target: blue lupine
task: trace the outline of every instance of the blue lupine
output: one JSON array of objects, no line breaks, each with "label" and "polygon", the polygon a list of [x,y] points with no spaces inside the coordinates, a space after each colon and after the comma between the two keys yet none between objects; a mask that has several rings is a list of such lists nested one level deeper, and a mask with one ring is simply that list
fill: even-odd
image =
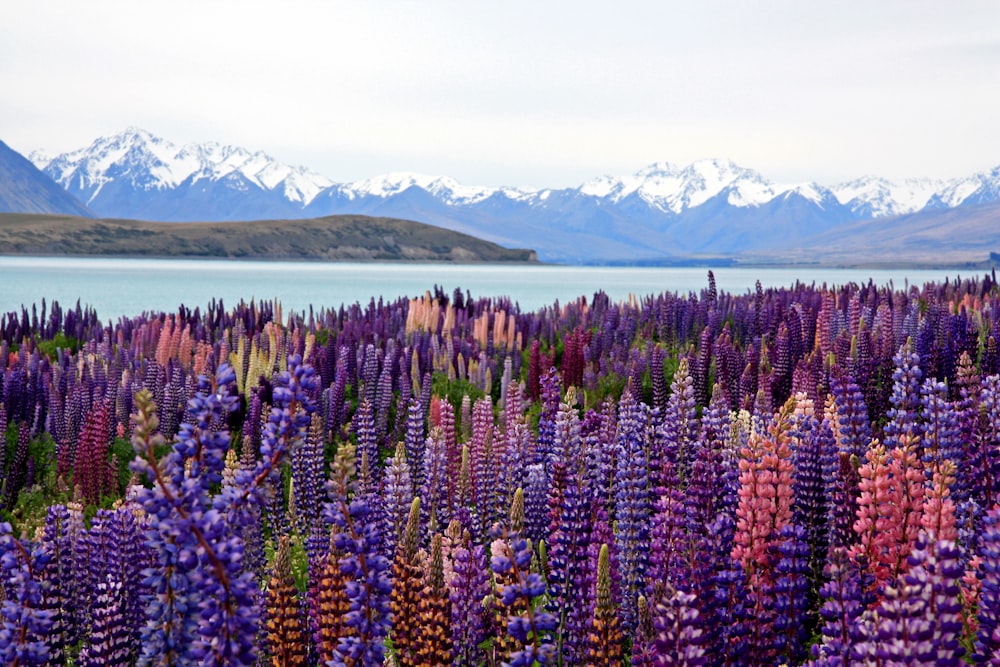
[{"label": "blue lupine", "polygon": [[554,615],[534,608],[535,600],[545,595],[546,589],[544,581],[540,575],[529,571],[532,555],[532,551],[527,540],[516,533],[504,533],[497,531],[493,536],[501,540],[501,552],[493,555],[490,566],[494,573],[509,582],[502,585],[500,595],[502,604],[507,608],[514,608],[516,603],[520,603],[517,608],[524,609],[523,614],[508,616],[507,631],[519,644],[520,649],[513,652],[505,665],[511,667],[531,667],[536,664],[557,664],[557,647],[551,640],[551,634],[558,629],[558,621]]},{"label": "blue lupine", "polygon": [[52,613],[44,607],[43,588],[38,576],[49,560],[49,555],[42,546],[23,543],[12,535],[12,529],[10,523],[0,523],[0,580],[6,597],[0,605],[0,663],[7,665],[42,665],[48,660],[50,651],[48,643],[52,624]]},{"label": "blue lupine", "polygon": [[365,667],[381,667],[385,653],[384,641],[388,631],[390,620],[389,598],[392,590],[392,583],[389,576],[390,563],[383,555],[379,531],[369,506],[364,500],[350,498],[356,486],[354,479],[356,454],[351,443],[342,443],[337,453],[332,479],[328,484],[329,501],[324,512],[328,522],[333,524],[333,544],[339,555],[340,572],[348,578],[347,593],[349,600],[349,611],[344,620],[349,629],[338,645],[332,663],[336,667],[354,665]]}]

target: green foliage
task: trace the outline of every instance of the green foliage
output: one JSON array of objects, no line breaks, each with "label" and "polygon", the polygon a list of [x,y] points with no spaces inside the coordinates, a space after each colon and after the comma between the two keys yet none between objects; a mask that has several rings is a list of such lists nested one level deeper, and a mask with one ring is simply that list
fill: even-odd
[{"label": "green foliage", "polygon": [[[129,465],[134,459],[136,455],[135,451],[129,440],[124,438],[115,438],[112,443],[110,449],[113,462],[118,470],[118,488],[119,492],[124,491],[132,475]],[[157,456],[164,456],[158,453]]]},{"label": "green foliage", "polygon": [[456,415],[456,428],[460,430],[461,405],[463,397],[467,394],[473,403],[486,395],[484,391],[467,380],[461,379],[450,380],[444,372],[435,372],[432,377],[432,395],[446,399],[454,406]]},{"label": "green foliage", "polygon": [[[293,531],[290,535],[290,560],[292,576],[295,582],[296,589],[301,592],[307,591],[309,583],[308,578],[308,555],[305,549],[304,537]],[[272,538],[264,541],[264,549],[267,566],[268,578],[273,569],[277,551]]]},{"label": "green foliage", "polygon": [[331,334],[330,330],[324,327],[318,327],[315,333],[315,342],[318,347],[325,347],[329,340]]},{"label": "green foliage", "polygon": [[78,351],[80,347],[79,341],[75,337],[68,336],[61,332],[57,332],[51,340],[41,340],[37,341],[36,346],[39,351],[50,359],[55,359],[57,356],[57,350],[62,349],[74,353]]},{"label": "green foliage", "polygon": [[624,390],[627,379],[614,373],[610,373],[601,376],[598,380],[596,391],[587,392],[585,398],[585,408],[599,410],[605,399],[610,398],[617,402],[620,398]]}]

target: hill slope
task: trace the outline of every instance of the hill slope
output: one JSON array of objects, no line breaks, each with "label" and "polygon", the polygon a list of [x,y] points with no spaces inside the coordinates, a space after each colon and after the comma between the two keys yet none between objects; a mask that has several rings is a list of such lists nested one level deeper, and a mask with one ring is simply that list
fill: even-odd
[{"label": "hill slope", "polygon": [[350,215],[304,220],[276,220],[224,223],[190,223],[182,225],[139,221],[43,215],[0,214],[0,246],[4,254],[132,256],[348,261],[395,260],[461,262],[531,262],[537,259],[532,250],[509,249],[463,234],[411,221]]},{"label": "hill slope", "polygon": [[26,158],[0,141],[0,212],[43,213],[90,216],[90,211],[74,197]]}]

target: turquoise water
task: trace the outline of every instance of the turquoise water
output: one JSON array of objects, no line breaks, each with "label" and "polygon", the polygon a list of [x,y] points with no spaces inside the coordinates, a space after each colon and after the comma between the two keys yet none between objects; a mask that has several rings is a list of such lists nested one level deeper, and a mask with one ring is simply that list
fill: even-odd
[{"label": "turquoise water", "polygon": [[[93,306],[104,321],[147,311],[175,311],[179,305],[203,308],[212,298],[221,298],[228,307],[242,300],[278,298],[286,311],[368,302],[371,297],[392,300],[400,296],[415,297],[439,284],[449,295],[457,286],[475,296],[509,296],[524,309],[535,309],[585,296],[589,299],[600,289],[616,300],[662,292],[697,292],[707,286],[707,268],[676,268],[368,263],[318,263],[139,259],[0,257],[0,313],[20,309],[21,305],[57,300],[65,307],[80,302]],[[873,280],[880,285],[892,281],[896,288],[957,277],[956,271],[827,269],[823,268],[713,268],[719,290],[741,294],[753,289],[756,279],[765,287],[791,286],[796,281],[830,285]]]}]

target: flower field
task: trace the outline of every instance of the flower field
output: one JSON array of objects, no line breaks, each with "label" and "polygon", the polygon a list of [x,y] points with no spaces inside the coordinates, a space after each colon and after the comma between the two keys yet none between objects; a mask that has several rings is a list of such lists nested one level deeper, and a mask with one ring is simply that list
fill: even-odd
[{"label": "flower field", "polygon": [[700,294],[664,293],[614,304],[604,293],[526,313],[509,301],[435,289],[424,297],[284,315],[278,303],[221,304],[102,322],[93,310],[47,303],[0,317],[0,509],[0,661],[3,665],[146,666],[227,665],[490,665],[947,665],[1000,663],[1000,292],[994,275],[897,290],[871,284],[831,288],[800,285],[739,295],[717,292],[712,274]]}]

